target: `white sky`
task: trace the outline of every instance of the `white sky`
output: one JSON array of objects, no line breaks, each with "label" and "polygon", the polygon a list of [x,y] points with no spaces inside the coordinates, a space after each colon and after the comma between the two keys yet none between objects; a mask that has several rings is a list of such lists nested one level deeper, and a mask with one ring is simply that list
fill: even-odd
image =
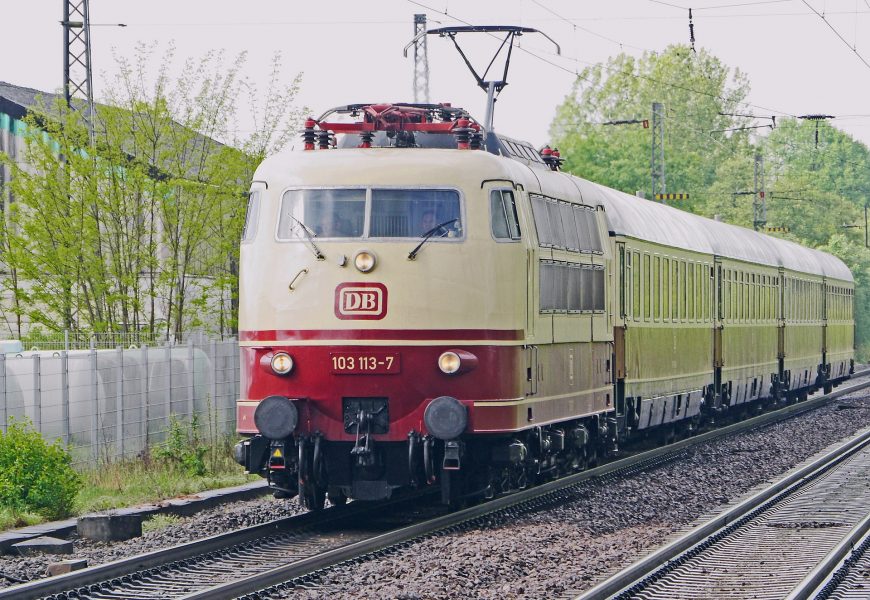
[{"label": "white sky", "polygon": [[[355,102],[412,101],[412,55],[403,59],[402,50],[412,37],[414,13],[427,13],[430,28],[460,24],[443,13],[477,24],[514,24],[542,29],[562,45],[562,59],[548,54],[553,48],[540,36],[523,36],[523,46],[562,66],[564,71],[515,49],[508,85],[501,96],[496,113],[497,130],[543,145],[554,111],[574,82],[573,72],[623,50],[639,56],[643,49],[660,50],[672,43],[688,41],[688,12],[673,5],[693,7],[696,43],[749,76],[756,114],[787,114],[826,113],[839,117],[832,123],[870,145],[870,68],[860,57],[870,62],[870,0],[808,0],[846,40],[845,44],[803,0],[626,0],[622,1],[508,0],[420,0],[431,9],[403,0],[303,2],[288,0],[91,0],[92,41],[95,96],[99,99],[104,80],[116,69],[111,50],[130,56],[137,43],[155,41],[164,45],[174,40],[179,59],[223,48],[230,54],[248,50],[248,75],[265,88],[272,54],[282,50],[288,81],[298,70],[304,73],[300,102],[310,107],[315,116],[332,106]],[[4,24],[0,42],[0,80],[48,91],[58,90],[62,83],[62,0],[0,0]],[[430,100],[464,107],[481,120],[484,116],[485,98],[448,39],[429,36]],[[98,25],[126,22],[127,28]]]}]

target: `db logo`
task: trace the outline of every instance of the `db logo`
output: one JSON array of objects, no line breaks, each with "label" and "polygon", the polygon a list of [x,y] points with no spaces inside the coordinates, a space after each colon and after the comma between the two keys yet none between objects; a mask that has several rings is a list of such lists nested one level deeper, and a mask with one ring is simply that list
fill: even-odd
[{"label": "db logo", "polygon": [[356,282],[348,282],[337,285],[335,292],[334,312],[337,318],[344,320],[379,320],[385,318],[387,311],[387,287],[380,283]]}]

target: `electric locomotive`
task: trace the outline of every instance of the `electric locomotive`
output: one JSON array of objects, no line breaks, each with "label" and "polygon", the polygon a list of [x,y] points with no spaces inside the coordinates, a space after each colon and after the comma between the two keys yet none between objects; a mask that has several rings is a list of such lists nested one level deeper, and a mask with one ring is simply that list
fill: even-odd
[{"label": "electric locomotive", "polygon": [[297,495],[312,510],[332,501],[385,499],[401,488],[438,484],[446,503],[521,488],[534,481],[585,468],[630,436],[693,430],[705,419],[742,407],[795,400],[817,387],[829,387],[848,377],[853,367],[852,275],[842,262],[830,255],[611,190],[559,171],[560,155],[488,131],[462,110],[448,105],[360,104],[340,107],[306,123],[302,149],[266,159],[254,176],[241,248],[239,317],[242,382],[236,429],[248,437],[236,447],[236,458],[248,471],[265,476],[278,495]]}]

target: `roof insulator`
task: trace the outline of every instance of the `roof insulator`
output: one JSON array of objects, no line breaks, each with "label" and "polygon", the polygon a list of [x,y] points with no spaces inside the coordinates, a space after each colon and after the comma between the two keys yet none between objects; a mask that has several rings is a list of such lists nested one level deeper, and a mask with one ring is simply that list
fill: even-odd
[{"label": "roof insulator", "polygon": [[305,122],[305,127],[303,132],[304,148],[306,150],[315,150],[315,143],[316,135],[314,129],[316,122],[313,118],[308,118]]}]

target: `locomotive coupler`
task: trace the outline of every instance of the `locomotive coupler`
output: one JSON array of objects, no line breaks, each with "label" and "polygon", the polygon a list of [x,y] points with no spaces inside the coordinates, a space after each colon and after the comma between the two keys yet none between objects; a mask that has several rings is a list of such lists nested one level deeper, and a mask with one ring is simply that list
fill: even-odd
[{"label": "locomotive coupler", "polygon": [[382,408],[372,412],[360,409],[356,417],[356,438],[354,447],[351,451],[351,455],[355,457],[358,466],[363,467],[370,467],[375,465],[376,459],[373,451],[371,435],[371,426],[377,415],[384,409]]},{"label": "locomotive coupler", "polygon": [[463,443],[459,440],[450,440],[445,442],[443,462],[441,467],[445,470],[459,470],[461,466],[461,456],[463,448]]}]

